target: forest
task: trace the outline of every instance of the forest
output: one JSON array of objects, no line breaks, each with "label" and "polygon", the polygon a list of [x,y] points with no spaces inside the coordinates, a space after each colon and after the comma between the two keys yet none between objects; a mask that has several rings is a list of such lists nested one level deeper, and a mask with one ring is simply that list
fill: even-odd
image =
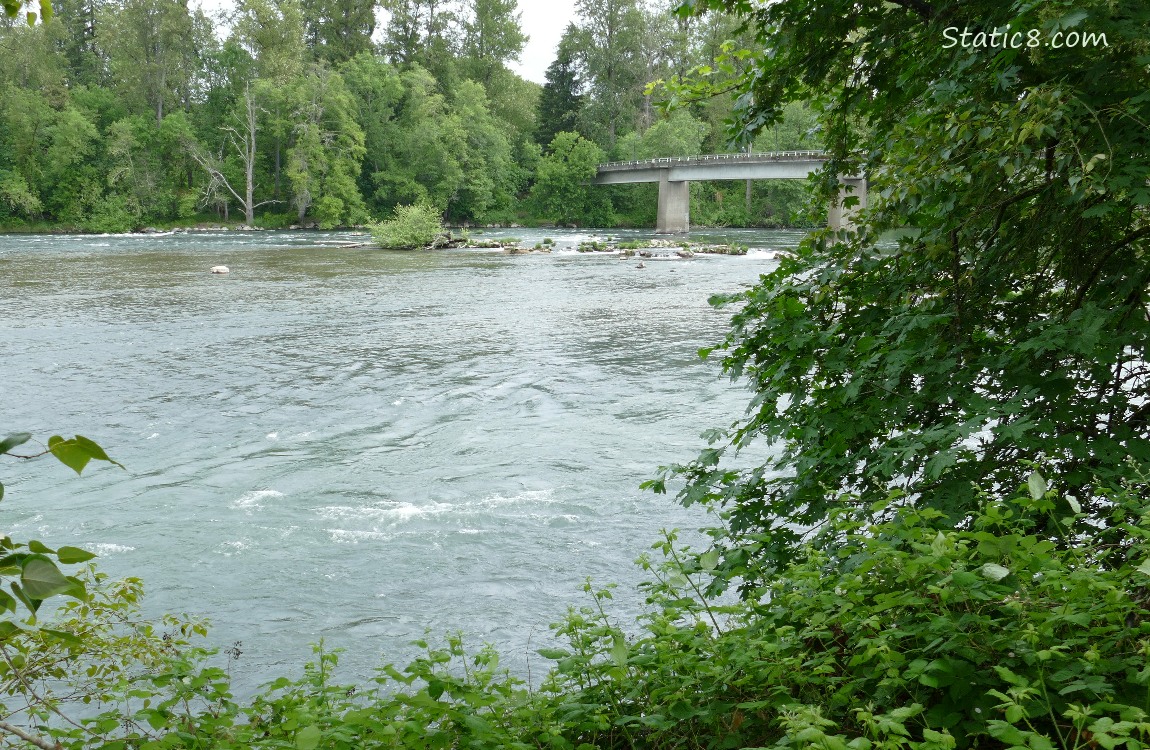
[{"label": "forest", "polygon": [[[59,0],[32,26],[23,14],[0,22],[0,230],[121,232],[153,226],[237,223],[271,228],[356,226],[389,217],[396,206],[428,202],[452,225],[549,224],[592,226],[650,226],[655,222],[655,187],[648,185],[591,189],[585,183],[603,161],[735,151],[810,148],[818,144],[812,114],[802,105],[752,144],[733,142],[723,125],[732,104],[720,97],[665,115],[647,86],[711,60],[740,35],[738,23],[726,17],[676,17],[662,0],[580,0],[577,21],[567,28],[542,87],[508,70],[526,41],[513,0],[386,0],[378,29],[375,3],[356,0],[244,0],[213,16],[181,0]],[[692,188],[695,223],[709,225],[800,225],[818,218],[807,215],[799,182],[697,184]]]}]

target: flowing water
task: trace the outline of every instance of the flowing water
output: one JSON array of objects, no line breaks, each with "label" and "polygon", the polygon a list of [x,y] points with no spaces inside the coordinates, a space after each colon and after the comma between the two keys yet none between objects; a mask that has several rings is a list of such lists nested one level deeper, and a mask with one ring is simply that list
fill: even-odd
[{"label": "flowing water", "polygon": [[[733,231],[716,238],[752,245],[749,256],[638,260],[572,251],[585,232],[514,230],[529,244],[551,235],[560,247],[550,255],[510,256],[490,251],[393,252],[337,246],[354,235],[310,232],[196,232],[157,236],[0,236],[0,432],[77,433],[98,440],[127,470],[95,465],[79,478],[53,461],[2,462],[4,527],[18,538],[91,548],[107,573],[145,578],[148,613],[183,612],[211,618],[216,645],[242,641],[244,654],[234,671],[241,693],[277,675],[296,673],[316,641],[348,649],[341,662],[350,678],[363,677],[384,660],[405,664],[414,638],[462,629],[470,642],[493,641],[516,669],[570,604],[580,604],[583,579],[632,585],[642,577],[632,562],[665,528],[704,526],[706,514],[637,489],[661,464],[690,459],[703,445],[701,430],[731,422],[745,407],[748,393],[695,355],[699,347],[720,341],[730,314],[709,308],[708,295],[742,288],[776,265],[769,248],[794,247],[801,233]],[[207,272],[218,263],[231,266],[226,277]]]}]

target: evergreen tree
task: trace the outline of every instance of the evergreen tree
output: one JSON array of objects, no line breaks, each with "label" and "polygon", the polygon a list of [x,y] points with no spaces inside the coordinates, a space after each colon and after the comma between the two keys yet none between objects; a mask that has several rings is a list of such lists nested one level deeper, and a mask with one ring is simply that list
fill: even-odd
[{"label": "evergreen tree", "polygon": [[583,101],[575,51],[575,38],[578,32],[573,25],[569,25],[560,42],[555,60],[551,63],[546,72],[546,79],[539,102],[535,139],[538,144],[545,147],[549,146],[559,132],[578,132],[576,125]]},{"label": "evergreen tree", "polygon": [[63,31],[59,46],[68,68],[68,77],[71,85],[91,85],[104,82],[107,77],[107,62],[97,44],[97,19],[102,13],[103,0],[56,0],[57,12],[53,18]]},{"label": "evergreen tree", "polygon": [[304,0],[303,9],[307,24],[307,43],[315,59],[335,63],[341,63],[362,52],[374,49],[371,39],[375,26],[375,0]]}]

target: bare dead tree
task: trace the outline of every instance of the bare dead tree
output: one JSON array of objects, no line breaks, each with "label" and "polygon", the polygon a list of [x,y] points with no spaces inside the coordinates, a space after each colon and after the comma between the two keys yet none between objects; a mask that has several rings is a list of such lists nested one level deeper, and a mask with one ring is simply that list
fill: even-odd
[{"label": "bare dead tree", "polygon": [[198,143],[190,142],[186,145],[190,155],[209,175],[209,182],[204,193],[209,196],[217,194],[222,187],[240,203],[244,210],[246,225],[254,225],[254,211],[261,206],[282,201],[270,200],[254,203],[254,169],[257,156],[258,108],[250,84],[244,88],[243,111],[236,119],[238,124],[222,127],[244,167],[245,180],[242,197],[222,171],[222,159],[213,156]]}]

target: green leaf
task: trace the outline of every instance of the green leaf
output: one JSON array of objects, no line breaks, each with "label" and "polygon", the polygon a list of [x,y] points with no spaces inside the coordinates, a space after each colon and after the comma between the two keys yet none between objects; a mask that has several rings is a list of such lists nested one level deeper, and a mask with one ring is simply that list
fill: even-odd
[{"label": "green leaf", "polygon": [[1027,480],[1028,489],[1032,499],[1039,500],[1043,498],[1047,492],[1048,486],[1044,478],[1036,471],[1032,471]]},{"label": "green leaf", "polygon": [[554,660],[558,660],[570,657],[571,653],[563,649],[553,648],[542,648],[537,651],[537,653],[547,659]]},{"label": "green leaf", "polygon": [[43,555],[29,555],[22,563],[21,583],[25,594],[30,600],[43,600],[68,590],[72,585],[51,560]]},{"label": "green leaf", "polygon": [[309,725],[298,732],[296,736],[296,746],[297,750],[314,750],[319,744],[322,734],[321,730],[316,725]]},{"label": "green leaf", "polygon": [[616,665],[621,667],[626,665],[627,658],[629,651],[628,647],[625,641],[619,638],[609,652]]},{"label": "green leaf", "polygon": [[77,444],[75,440],[66,440],[58,435],[49,438],[48,445],[50,451],[59,461],[80,474],[85,466],[89,463],[92,457],[89,453]]},{"label": "green leaf", "polygon": [[1149,558],[1136,568],[1136,570],[1150,576],[1150,558]]},{"label": "green leaf", "polygon": [[95,554],[79,548],[69,546],[59,547],[56,553],[60,564],[73,564],[85,562],[96,557]]},{"label": "green leaf", "polygon": [[1079,24],[1088,17],[1088,12],[1082,9],[1078,9],[1060,18],[1058,24],[1062,29],[1067,29],[1075,26]]},{"label": "green leaf", "polygon": [[41,554],[55,554],[55,551],[38,541],[33,540],[28,542],[28,548],[31,552]]},{"label": "green leaf", "polygon": [[980,569],[981,574],[988,579],[994,581],[998,581],[1010,575],[1010,570],[1000,565],[992,563],[985,563]]},{"label": "green leaf", "polygon": [[705,571],[713,571],[716,567],[719,559],[720,553],[718,549],[713,549],[700,556],[699,561],[701,569]]},{"label": "green leaf", "polygon": [[39,605],[39,601],[28,597],[18,583],[13,580],[10,584],[11,589],[16,598],[26,606],[31,612],[35,613],[38,609]]},{"label": "green leaf", "polygon": [[47,636],[51,639],[64,643],[71,646],[80,646],[84,645],[83,639],[70,632],[41,628],[39,632]]},{"label": "green leaf", "polygon": [[124,468],[122,464],[110,458],[103,448],[95,442],[83,436],[77,435],[73,439],[77,446],[88,453],[91,458],[108,462],[113,464],[121,468]]},{"label": "green leaf", "polygon": [[31,439],[31,433],[16,433],[8,436],[0,441],[0,453],[5,453]]},{"label": "green leaf", "polygon": [[11,621],[0,621],[0,641],[4,641],[24,631]]}]

